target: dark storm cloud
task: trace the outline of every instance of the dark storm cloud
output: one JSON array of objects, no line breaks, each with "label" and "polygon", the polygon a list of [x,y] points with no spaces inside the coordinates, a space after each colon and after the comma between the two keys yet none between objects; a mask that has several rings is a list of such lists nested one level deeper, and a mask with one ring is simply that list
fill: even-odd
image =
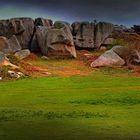
[{"label": "dark storm cloud", "polygon": [[140,17],[140,10],[139,5],[140,7],[140,1],[138,0],[68,0],[37,0],[12,0],[14,1],[8,0],[3,0],[5,1],[0,1],[0,8],[3,6],[8,5],[21,8],[24,9],[24,7],[27,8],[33,8],[37,10],[39,10],[45,13],[53,13],[51,14],[55,16],[55,15],[63,17],[68,20],[92,20],[94,19],[110,21],[116,23],[120,23],[128,25],[136,23],[137,24],[139,24],[140,22],[139,15]]}]

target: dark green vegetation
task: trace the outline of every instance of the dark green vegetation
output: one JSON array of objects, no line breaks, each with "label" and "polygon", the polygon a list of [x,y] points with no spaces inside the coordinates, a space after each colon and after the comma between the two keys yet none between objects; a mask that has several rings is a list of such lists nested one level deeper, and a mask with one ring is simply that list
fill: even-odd
[{"label": "dark green vegetation", "polygon": [[103,74],[96,73],[89,76],[84,76],[58,77],[53,77],[33,79],[24,79],[12,82],[1,82],[0,85],[0,140],[115,140],[140,140],[140,114],[139,110],[140,106],[140,78],[131,77],[125,76],[120,78],[119,76],[111,76],[111,72],[104,69],[101,70],[106,72]]}]

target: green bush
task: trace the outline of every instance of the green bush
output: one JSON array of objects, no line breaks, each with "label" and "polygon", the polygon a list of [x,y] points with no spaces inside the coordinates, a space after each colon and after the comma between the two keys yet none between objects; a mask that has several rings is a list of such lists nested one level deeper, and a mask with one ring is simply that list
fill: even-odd
[{"label": "green bush", "polygon": [[8,75],[9,66],[2,66],[4,67],[0,67],[0,77],[2,77],[4,79],[10,78],[9,73]]}]

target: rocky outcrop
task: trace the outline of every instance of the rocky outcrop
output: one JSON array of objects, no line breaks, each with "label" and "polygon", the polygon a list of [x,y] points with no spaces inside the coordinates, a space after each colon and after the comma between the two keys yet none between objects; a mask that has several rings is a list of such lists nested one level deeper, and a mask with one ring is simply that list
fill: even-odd
[{"label": "rocky outcrop", "polygon": [[53,26],[53,21],[49,19],[40,18],[36,18],[35,21],[35,26],[44,26],[48,27]]},{"label": "rocky outcrop", "polygon": [[76,47],[83,48],[95,48],[95,33],[94,35],[95,29],[95,24],[93,23],[85,22],[79,23],[81,22],[76,22],[72,24],[73,31],[72,32],[75,44]]},{"label": "rocky outcrop", "polygon": [[76,57],[76,51],[74,45],[73,38],[69,27],[67,23],[63,22],[56,22],[54,25],[54,27],[49,27],[41,26],[37,27],[36,32],[34,36],[34,42],[33,44],[37,45],[40,49],[43,55],[52,58],[69,58]]},{"label": "rocky outcrop", "polygon": [[3,36],[9,38],[13,36],[14,34],[17,38],[17,39],[19,42],[23,50],[24,49],[29,48],[30,46],[31,40],[33,35],[34,29],[34,21],[30,18],[11,18],[13,19],[5,20],[0,20],[0,36]]},{"label": "rocky outcrop", "polygon": [[16,19],[10,19],[8,20],[0,20],[0,36],[4,36],[8,38],[9,38],[13,35],[21,34],[21,33],[25,31],[22,21],[19,19],[14,20]]},{"label": "rocky outcrop", "polygon": [[111,34],[114,29],[112,24],[103,22],[100,22],[96,24],[96,23],[83,22],[79,23],[81,22],[76,22],[72,24],[73,30],[72,32],[75,44],[75,46],[82,49],[83,48],[92,49],[96,49],[100,48],[101,45],[107,37]]},{"label": "rocky outcrop", "polygon": [[105,39],[109,37],[109,35],[113,32],[114,28],[113,24],[102,22],[98,22],[100,23],[96,24],[95,33],[95,48],[100,48],[101,44],[103,43]]},{"label": "rocky outcrop", "polygon": [[114,67],[119,66],[123,66],[125,63],[125,61],[118,55],[112,50],[108,50],[110,51],[107,51],[94,61],[91,63],[91,67],[95,68],[98,67],[113,67],[116,66]]}]

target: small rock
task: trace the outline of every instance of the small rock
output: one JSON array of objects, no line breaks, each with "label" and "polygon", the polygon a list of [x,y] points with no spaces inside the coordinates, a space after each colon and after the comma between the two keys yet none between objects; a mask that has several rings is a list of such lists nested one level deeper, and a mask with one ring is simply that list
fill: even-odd
[{"label": "small rock", "polygon": [[20,77],[25,75],[21,72],[17,72],[17,73]]},{"label": "small rock", "polygon": [[16,72],[9,70],[8,73],[12,78],[20,78],[20,74],[19,76]]},{"label": "small rock", "polygon": [[50,60],[50,58],[46,56],[42,56],[41,59],[46,60]]},{"label": "small rock", "polygon": [[23,59],[29,56],[30,54],[30,50],[26,49],[24,50],[22,50],[15,53],[15,56],[19,58],[19,59]]}]

